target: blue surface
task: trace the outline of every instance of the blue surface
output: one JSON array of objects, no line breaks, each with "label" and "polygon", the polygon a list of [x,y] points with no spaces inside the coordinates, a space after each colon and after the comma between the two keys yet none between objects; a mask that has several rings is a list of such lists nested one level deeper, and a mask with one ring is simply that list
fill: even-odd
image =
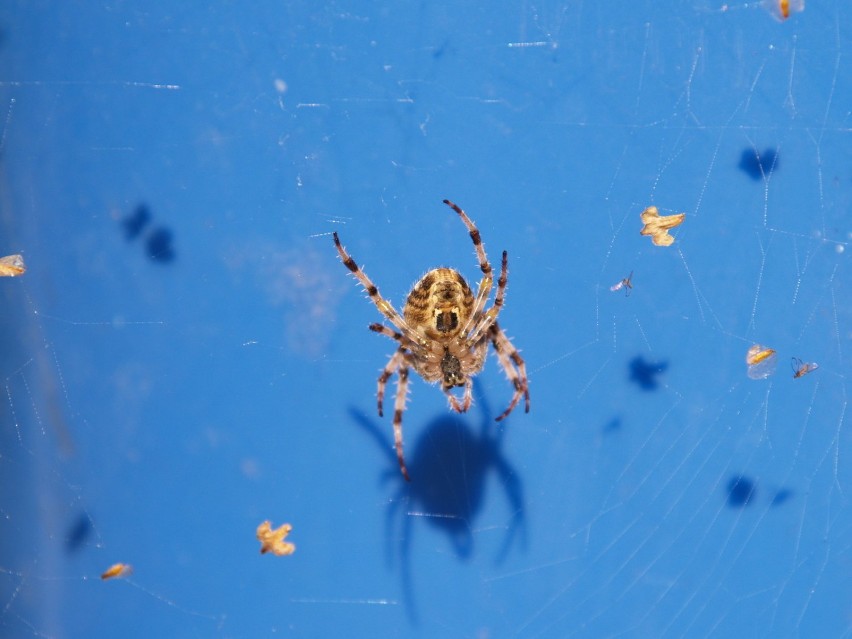
[{"label": "blue surface", "polygon": [[[852,17],[846,1],[812,2],[781,23],[760,4],[694,2],[458,4],[218,3],[177,8],[130,2],[72,5],[7,1],[0,10],[0,255],[22,252],[30,270],[21,278],[0,280],[0,486],[0,634],[11,637],[567,637],[835,637],[852,635],[852,451],[849,431],[850,317]],[[403,482],[395,462],[390,418],[375,415],[376,378],[395,345],[366,328],[381,317],[340,263],[330,237],[333,230],[393,303],[429,268],[452,265],[475,283],[478,269],[467,232],[441,199],[457,201],[477,223],[492,261],[509,250],[509,288],[500,321],[528,363],[533,410],[495,424],[512,391],[493,356],[477,379],[475,407],[462,417],[451,414],[440,391],[414,376],[403,427],[412,483]],[[662,214],[687,213],[667,249],[639,235],[639,212],[653,203]],[[292,525],[293,556],[260,555],[254,529],[265,519]],[[765,381],[746,377],[745,353],[756,342],[777,350],[779,370]],[[98,575],[116,561],[133,564],[132,577],[103,582]],[[796,380],[787,364],[795,356],[820,368]],[[609,291],[632,271],[632,291]]]}]

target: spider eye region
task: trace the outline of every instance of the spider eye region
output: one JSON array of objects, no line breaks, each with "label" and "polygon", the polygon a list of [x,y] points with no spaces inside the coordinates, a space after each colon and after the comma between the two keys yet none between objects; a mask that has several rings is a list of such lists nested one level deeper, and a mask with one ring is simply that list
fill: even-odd
[{"label": "spider eye region", "polygon": [[443,386],[446,388],[457,386],[463,386],[465,382],[461,369],[461,365],[459,359],[448,351],[446,349],[441,361],[441,369],[443,376]]}]

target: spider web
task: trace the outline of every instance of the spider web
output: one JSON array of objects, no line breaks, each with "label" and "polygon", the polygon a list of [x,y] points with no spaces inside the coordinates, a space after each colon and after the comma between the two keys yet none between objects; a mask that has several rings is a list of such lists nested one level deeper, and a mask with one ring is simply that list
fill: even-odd
[{"label": "spider web", "polygon": [[[159,14],[125,5],[45,12],[22,4],[0,14],[1,254],[23,253],[30,270],[20,278],[0,278],[2,531],[0,629],[9,637],[352,635],[377,636],[849,636],[850,474],[848,433],[850,176],[850,16],[843,2],[813,2],[781,23],[760,3],[636,3],[624,12],[585,2],[545,2],[485,8],[434,5],[368,13],[343,3],[256,7],[249,15],[226,4]],[[434,266],[453,266],[475,283],[478,267],[466,232],[440,202],[449,196],[476,221],[493,265],[509,250],[509,287],[500,322],[527,361],[533,410],[494,424],[512,392],[493,357],[476,381],[474,408],[463,417],[449,414],[441,393],[414,376],[403,426],[411,485],[398,474],[389,419],[375,416],[375,379],[394,346],[365,328],[380,317],[335,259],[332,230],[397,308],[415,279]],[[652,204],[664,215],[687,213],[672,246],[659,248],[639,234],[639,213]],[[291,557],[259,556],[254,530],[265,519],[293,525]],[[779,368],[764,380],[749,379],[744,356],[754,343],[776,350]],[[117,561],[133,565],[130,577],[102,581],[99,575]],[[795,357],[820,368],[797,379],[787,364]]]}]

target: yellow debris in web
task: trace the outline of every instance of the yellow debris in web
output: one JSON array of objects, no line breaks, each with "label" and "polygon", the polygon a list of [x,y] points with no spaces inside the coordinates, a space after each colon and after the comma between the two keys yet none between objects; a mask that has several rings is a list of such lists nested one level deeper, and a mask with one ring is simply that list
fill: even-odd
[{"label": "yellow debris in web", "polygon": [[748,367],[747,374],[750,379],[758,380],[767,378],[774,373],[777,365],[776,351],[770,348],[757,344],[755,344],[749,348],[746,357],[746,362]]},{"label": "yellow debris in web", "polygon": [[22,256],[18,254],[14,255],[11,255],[0,258],[0,276],[14,277],[22,274],[27,270]]},{"label": "yellow debris in web", "polygon": [[270,552],[278,556],[289,555],[293,554],[296,548],[294,544],[284,540],[293,528],[290,524],[284,524],[278,528],[273,530],[271,526],[271,522],[267,520],[260,524],[257,529],[257,537],[261,544],[260,552],[263,554]]},{"label": "yellow debris in web", "polygon": [[670,246],[674,241],[674,237],[668,233],[669,230],[681,224],[685,218],[685,213],[660,217],[657,207],[653,206],[649,206],[641,213],[640,218],[644,225],[640,232],[640,235],[651,236],[653,243],[658,246]]},{"label": "yellow debris in web", "polygon": [[101,575],[101,579],[105,580],[115,578],[120,578],[128,576],[132,573],[132,565],[121,563],[116,563],[111,566],[103,573]]}]

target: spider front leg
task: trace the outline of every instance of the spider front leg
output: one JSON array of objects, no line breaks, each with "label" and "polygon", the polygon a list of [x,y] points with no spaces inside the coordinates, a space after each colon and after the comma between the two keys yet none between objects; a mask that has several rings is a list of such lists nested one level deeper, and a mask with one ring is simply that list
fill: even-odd
[{"label": "spider front leg", "polygon": [[524,361],[517,350],[495,321],[489,328],[489,337],[499,360],[504,370],[515,389],[513,397],[508,407],[495,421],[500,421],[509,415],[519,402],[522,396],[525,398],[525,413],[530,411],[530,399],[528,387],[528,380]]},{"label": "spider front leg", "polygon": [[475,249],[480,268],[484,276],[479,285],[470,321],[476,322],[484,307],[490,294],[493,283],[493,279],[492,268],[489,262],[482,243],[480,232],[473,222],[459,206],[446,198],[443,202],[457,213],[464,224],[467,228]]},{"label": "spider front leg", "polygon": [[371,300],[382,314],[386,317],[398,328],[406,334],[414,334],[403,319],[392,305],[380,295],[377,287],[367,275],[359,268],[354,260],[346,251],[342,245],[336,232],[334,232],[333,237],[336,248],[343,263],[362,285],[366,291]]},{"label": "spider front leg", "polygon": [[484,331],[490,329],[502,309],[505,298],[505,293],[508,281],[508,260],[507,251],[502,252],[501,272],[498,282],[494,303],[481,317],[471,329],[467,339],[471,342],[477,342]]}]

